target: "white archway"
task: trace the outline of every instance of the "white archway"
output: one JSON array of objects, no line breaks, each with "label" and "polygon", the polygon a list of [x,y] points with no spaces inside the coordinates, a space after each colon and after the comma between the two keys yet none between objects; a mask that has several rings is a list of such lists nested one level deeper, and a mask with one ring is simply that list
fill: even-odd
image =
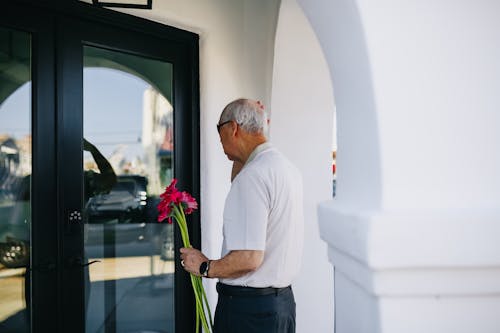
[{"label": "white archway", "polygon": [[318,36],[331,71],[337,107],[339,145],[338,168],[347,172],[338,176],[338,199],[322,204],[319,211],[322,237],[329,243],[329,256],[336,269],[336,332],[496,332],[500,326],[500,320],[495,311],[500,305],[500,218],[500,180],[496,172],[500,168],[498,94],[500,65],[497,60],[500,55],[500,24],[496,18],[500,5],[486,0],[472,3],[447,1],[427,2],[389,0],[373,2],[336,0],[332,1],[299,0]]},{"label": "white archway", "polygon": [[326,244],[320,238],[317,220],[317,203],[330,199],[332,195],[332,184],[331,159],[333,120],[335,108],[331,81],[326,61],[318,41],[306,17],[295,0],[282,0],[277,25],[274,49],[273,80],[272,91],[270,135],[271,142],[287,156],[301,171],[304,182],[305,239],[301,272],[293,284],[297,307],[297,332],[330,332],[334,331],[333,311],[333,270],[328,261]]}]

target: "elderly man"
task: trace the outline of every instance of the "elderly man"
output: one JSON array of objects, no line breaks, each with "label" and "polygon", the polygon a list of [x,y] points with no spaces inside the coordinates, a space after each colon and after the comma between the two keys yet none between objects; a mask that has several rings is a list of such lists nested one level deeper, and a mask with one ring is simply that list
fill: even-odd
[{"label": "elderly man", "polygon": [[222,112],[217,128],[224,151],[229,160],[240,166],[233,169],[233,180],[230,191],[226,199],[223,216],[223,241],[221,258],[210,260],[198,250],[191,248],[181,248],[182,265],[189,272],[209,278],[219,278],[217,289],[219,296],[215,317],[214,329],[215,333],[280,332],[295,332],[295,304],[291,284],[299,269],[302,254],[303,234],[303,207],[301,175],[297,169],[275,148],[266,139],[267,118],[262,105],[256,101],[245,99],[238,99],[227,105]]}]

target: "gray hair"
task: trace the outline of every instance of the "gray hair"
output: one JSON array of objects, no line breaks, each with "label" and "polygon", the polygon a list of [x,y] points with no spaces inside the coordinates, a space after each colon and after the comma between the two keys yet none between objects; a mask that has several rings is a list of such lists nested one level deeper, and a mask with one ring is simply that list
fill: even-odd
[{"label": "gray hair", "polygon": [[240,98],[230,103],[224,108],[220,117],[220,123],[227,121],[234,120],[241,128],[250,133],[261,134],[265,135],[267,131],[267,120],[268,118],[262,106],[258,102],[248,99]]}]

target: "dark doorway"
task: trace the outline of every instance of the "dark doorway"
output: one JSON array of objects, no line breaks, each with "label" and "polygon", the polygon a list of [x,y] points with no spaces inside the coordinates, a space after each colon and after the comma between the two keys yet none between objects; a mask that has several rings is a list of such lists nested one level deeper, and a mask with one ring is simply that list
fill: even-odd
[{"label": "dark doorway", "polygon": [[[0,332],[186,332],[194,330],[194,304],[188,275],[180,268],[177,250],[181,244],[173,225],[158,223],[156,209],[159,195],[174,176],[180,186],[199,198],[199,127],[198,38],[195,34],[76,1],[22,1],[2,7],[0,30],[0,290],[10,294],[11,301],[0,307]],[[195,247],[200,245],[199,211],[190,218],[191,238]]]}]

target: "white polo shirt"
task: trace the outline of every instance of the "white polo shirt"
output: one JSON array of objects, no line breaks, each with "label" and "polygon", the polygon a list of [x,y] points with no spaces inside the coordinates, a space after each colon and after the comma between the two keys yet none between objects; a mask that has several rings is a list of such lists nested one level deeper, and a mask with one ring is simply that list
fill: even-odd
[{"label": "white polo shirt", "polygon": [[300,269],[303,245],[303,199],[302,178],[300,172],[278,151],[270,143],[264,143],[256,148],[242,169],[233,181],[230,191],[226,199],[223,218],[223,236],[222,257],[234,250],[264,250],[264,257],[262,265],[255,271],[238,278],[230,279],[220,279],[220,282],[231,285],[258,287],[284,287],[290,285]]}]

